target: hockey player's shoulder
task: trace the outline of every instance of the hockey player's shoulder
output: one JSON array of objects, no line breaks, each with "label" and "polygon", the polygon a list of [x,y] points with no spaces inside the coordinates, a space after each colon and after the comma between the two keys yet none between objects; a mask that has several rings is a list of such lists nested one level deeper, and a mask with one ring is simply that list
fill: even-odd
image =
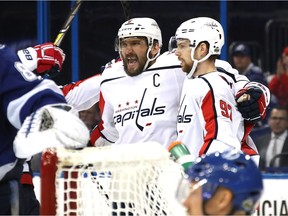
[{"label": "hockey player's shoulder", "polygon": [[123,67],[123,63],[120,59],[119,61],[115,61],[108,65],[106,64],[104,71],[102,73],[102,80],[110,79],[119,77],[126,76],[126,74]]},{"label": "hockey player's shoulder", "polygon": [[240,73],[227,62],[227,61],[216,59],[215,64],[216,67],[218,71],[232,74],[237,75]]},{"label": "hockey player's shoulder", "polygon": [[155,63],[152,67],[154,68],[155,66],[155,68],[164,67],[177,67],[181,68],[180,63],[176,55],[174,54],[176,53],[168,52],[169,51],[165,52],[158,57]]}]

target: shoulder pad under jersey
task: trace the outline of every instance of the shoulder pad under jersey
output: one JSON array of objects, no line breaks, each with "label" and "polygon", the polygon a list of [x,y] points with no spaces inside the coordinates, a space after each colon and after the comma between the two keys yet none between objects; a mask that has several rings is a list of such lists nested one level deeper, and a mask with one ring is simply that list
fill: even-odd
[{"label": "shoulder pad under jersey", "polygon": [[239,73],[238,70],[237,70],[230,65],[227,61],[216,59],[215,64],[216,68],[219,70],[223,69],[224,70],[229,73],[236,75],[240,74]]},{"label": "shoulder pad under jersey", "polygon": [[122,61],[116,61],[118,62],[114,62],[108,67],[106,67],[102,73],[102,80],[107,79],[115,78],[121,76],[126,76],[126,74],[124,70],[123,63]]},{"label": "shoulder pad under jersey", "polygon": [[177,66],[181,67],[180,65],[180,61],[179,61],[177,56],[174,54],[176,53],[168,52],[169,51],[165,52],[158,57],[156,61],[150,68],[166,67],[171,66]]}]

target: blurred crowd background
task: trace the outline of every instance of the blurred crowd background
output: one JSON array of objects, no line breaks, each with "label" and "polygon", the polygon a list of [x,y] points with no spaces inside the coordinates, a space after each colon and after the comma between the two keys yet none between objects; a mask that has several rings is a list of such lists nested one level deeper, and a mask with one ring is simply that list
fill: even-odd
[{"label": "blurred crowd background", "polygon": [[[145,16],[154,18],[161,27],[163,36],[163,51],[167,50],[169,38],[174,34],[178,25],[189,18],[200,16],[209,16],[219,20],[221,16],[226,16],[227,25],[226,34],[227,55],[228,59],[231,63],[231,45],[236,42],[243,41],[251,45],[251,50],[253,61],[262,68],[265,73],[275,73],[276,59],[281,53],[283,49],[288,43],[288,1],[226,1],[227,6],[226,11],[221,10],[220,1],[135,1],[86,1],[81,7],[78,18],[79,22],[79,77],[82,79],[90,76],[100,71],[100,67],[118,55],[114,50],[114,41],[117,31],[121,24],[125,21],[127,16],[132,17],[140,17]],[[21,48],[30,43],[33,45],[37,44],[37,9],[37,1],[0,1],[0,27],[1,31],[0,38],[1,43],[5,42]],[[72,1],[48,1],[47,7],[48,19],[48,27],[47,38],[49,42],[54,40],[63,23],[66,19],[71,7]],[[62,76],[58,76],[55,81],[60,84],[64,84],[71,81],[71,37],[70,32],[65,37],[61,46],[64,50],[67,56],[62,72]]]}]

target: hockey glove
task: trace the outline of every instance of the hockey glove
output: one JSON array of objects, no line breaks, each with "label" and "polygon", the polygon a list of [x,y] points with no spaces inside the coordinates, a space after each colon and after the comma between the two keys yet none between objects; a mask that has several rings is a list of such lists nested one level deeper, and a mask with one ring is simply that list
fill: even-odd
[{"label": "hockey glove", "polygon": [[27,158],[38,153],[42,152],[44,149],[52,147],[63,146],[66,148],[75,149],[86,147],[88,143],[89,139],[89,130],[81,120],[74,114],[65,110],[72,108],[65,104],[60,105],[49,105],[45,106],[28,116],[25,120],[22,126],[18,132],[14,141],[14,150],[16,157],[21,158]]},{"label": "hockey glove", "polygon": [[261,89],[261,88],[254,86],[250,86],[244,88],[239,91],[236,95],[237,106],[239,111],[244,119],[250,121],[257,121],[265,118],[266,113],[266,109],[268,105],[264,93]]},{"label": "hockey glove", "polygon": [[23,64],[30,70],[32,71],[37,70],[35,71],[39,74],[37,75],[42,75],[47,74],[52,77],[56,76],[60,71],[62,69],[62,65],[65,59],[65,55],[62,49],[61,49],[53,44],[54,43],[48,42],[50,43],[46,43],[38,45],[32,48],[33,47],[29,47],[26,49],[20,50],[17,52],[18,56]]}]

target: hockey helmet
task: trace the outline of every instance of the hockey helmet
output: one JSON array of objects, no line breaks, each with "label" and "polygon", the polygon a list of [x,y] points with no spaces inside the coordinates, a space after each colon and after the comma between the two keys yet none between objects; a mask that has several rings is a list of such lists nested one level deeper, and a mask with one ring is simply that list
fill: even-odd
[{"label": "hockey helmet", "polygon": [[116,51],[119,51],[119,40],[123,38],[130,37],[146,37],[148,42],[148,46],[152,46],[154,40],[158,40],[159,45],[161,48],[162,44],[162,38],[161,31],[157,23],[154,19],[145,17],[143,18],[133,18],[123,23],[118,32],[117,42],[115,47]]},{"label": "hockey helmet", "polygon": [[263,191],[263,183],[261,173],[255,163],[250,156],[246,155],[241,152],[234,150],[221,153],[218,152],[197,158],[196,162],[187,172],[189,183],[193,180],[197,181],[201,181],[205,180],[206,183],[202,185],[202,196],[203,200],[207,200],[211,198],[218,187],[221,186],[230,190],[235,195],[232,202],[235,210],[243,210],[250,214],[255,210]]},{"label": "hockey helmet", "polygon": [[[170,39],[169,46],[169,50],[171,51],[176,48],[177,40],[186,39],[190,41],[191,53],[191,57],[194,62],[197,62],[193,66],[191,71],[188,77],[192,77],[198,63],[203,61],[207,59],[212,55],[221,55],[221,50],[224,44],[224,32],[222,27],[220,23],[212,18],[206,17],[199,17],[197,18],[189,19],[181,24],[176,31],[176,34]],[[209,50],[207,54],[203,59],[199,60],[194,59],[194,54],[195,50],[199,43],[203,42],[206,41],[209,45]]]}]

